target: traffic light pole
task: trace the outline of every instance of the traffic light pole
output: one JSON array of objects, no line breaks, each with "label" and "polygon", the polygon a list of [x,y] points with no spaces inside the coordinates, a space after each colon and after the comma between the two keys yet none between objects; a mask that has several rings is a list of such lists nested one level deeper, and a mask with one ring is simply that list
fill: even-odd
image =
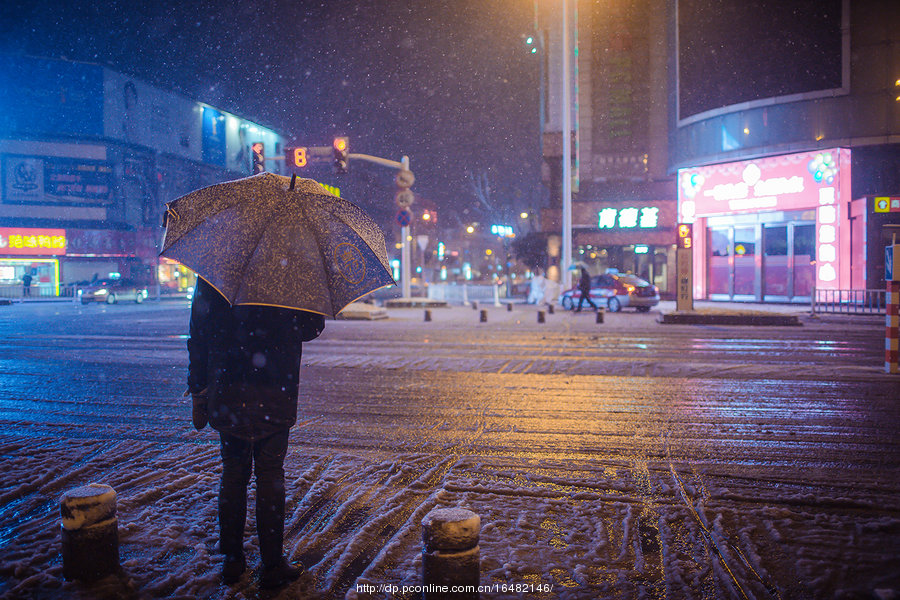
[{"label": "traffic light pole", "polygon": [[[401,225],[401,294],[403,298],[411,298],[411,238],[409,225]],[[371,155],[350,153],[347,158],[352,159],[361,160],[409,172],[409,156],[403,156],[400,162]]]}]

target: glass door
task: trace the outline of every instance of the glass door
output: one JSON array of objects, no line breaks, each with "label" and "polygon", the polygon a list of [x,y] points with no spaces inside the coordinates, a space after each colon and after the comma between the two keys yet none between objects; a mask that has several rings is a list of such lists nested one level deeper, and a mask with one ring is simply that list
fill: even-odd
[{"label": "glass door", "polygon": [[742,300],[757,299],[756,286],[757,276],[756,247],[757,243],[756,234],[756,227],[734,227],[734,286],[733,297],[743,296]]},{"label": "glass door", "polygon": [[786,224],[778,224],[765,227],[763,231],[763,295],[765,300],[778,300],[785,301],[791,296],[790,289],[791,279],[790,274],[788,238],[788,228]]},{"label": "glass door", "polygon": [[798,301],[810,298],[815,280],[815,224],[794,224],[792,228],[792,257],[793,267],[792,271],[793,287],[793,300]]},{"label": "glass door", "polygon": [[708,244],[708,293],[712,299],[719,299],[723,296],[731,297],[731,272],[732,268],[731,259],[731,228],[710,228]]}]

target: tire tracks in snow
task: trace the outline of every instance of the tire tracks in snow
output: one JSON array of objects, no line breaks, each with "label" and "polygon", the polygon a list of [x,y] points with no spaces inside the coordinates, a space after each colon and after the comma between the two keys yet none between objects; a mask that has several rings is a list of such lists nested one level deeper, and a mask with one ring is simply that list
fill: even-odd
[{"label": "tire tracks in snow", "polygon": [[306,565],[317,581],[317,589],[327,589],[333,597],[343,597],[363,573],[373,568],[390,553],[395,536],[420,527],[415,515],[421,516],[428,499],[440,489],[440,485],[458,459],[454,456],[426,455],[402,455],[393,459],[337,474],[330,474],[331,467],[346,467],[346,456],[336,461],[334,456],[322,461],[308,472],[316,480],[290,518],[285,534],[285,540],[300,538],[293,545],[291,556]]}]

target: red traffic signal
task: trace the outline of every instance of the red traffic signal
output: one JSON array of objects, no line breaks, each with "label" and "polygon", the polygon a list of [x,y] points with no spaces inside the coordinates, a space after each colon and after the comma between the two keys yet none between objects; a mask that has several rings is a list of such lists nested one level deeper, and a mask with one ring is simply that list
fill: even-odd
[{"label": "red traffic signal", "polygon": [[335,137],[333,143],[333,168],[335,173],[340,174],[344,174],[348,172],[349,154],[349,137]]},{"label": "red traffic signal", "polygon": [[677,225],[677,248],[692,249],[693,245],[692,224],[687,224],[683,223]]}]

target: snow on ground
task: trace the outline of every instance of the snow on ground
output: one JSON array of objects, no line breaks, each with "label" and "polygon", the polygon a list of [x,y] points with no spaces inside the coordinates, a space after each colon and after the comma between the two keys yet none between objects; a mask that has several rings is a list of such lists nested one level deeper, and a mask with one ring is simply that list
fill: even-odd
[{"label": "snow on ground", "polygon": [[[607,328],[599,329],[590,316],[556,315],[551,329],[496,310],[489,325],[462,328],[472,314],[435,312],[435,325],[426,330],[415,310],[384,322],[330,322],[323,338],[304,347],[304,390],[286,464],[288,496],[286,552],[309,567],[309,576],[286,590],[268,596],[257,589],[252,571],[231,589],[219,584],[220,557],[216,552],[216,494],[220,469],[216,435],[192,430],[183,389],[183,314],[156,323],[154,335],[109,329],[97,334],[33,333],[0,343],[2,408],[0,412],[0,596],[12,598],[418,598],[401,589],[421,582],[421,521],[432,508],[462,506],[481,515],[481,585],[526,586],[481,594],[483,598],[890,598],[900,586],[900,452],[895,435],[900,422],[896,380],[877,373],[864,327],[844,336],[818,335],[831,325],[809,322],[802,331],[745,334],[743,329],[674,327],[663,341],[629,315],[607,315]],[[64,491],[93,481],[108,484],[117,491],[122,574],[91,586],[63,580],[59,548],[59,497]],[[251,567],[258,562],[251,500],[247,546]],[[392,585],[396,591],[363,592],[365,585]]]}]

